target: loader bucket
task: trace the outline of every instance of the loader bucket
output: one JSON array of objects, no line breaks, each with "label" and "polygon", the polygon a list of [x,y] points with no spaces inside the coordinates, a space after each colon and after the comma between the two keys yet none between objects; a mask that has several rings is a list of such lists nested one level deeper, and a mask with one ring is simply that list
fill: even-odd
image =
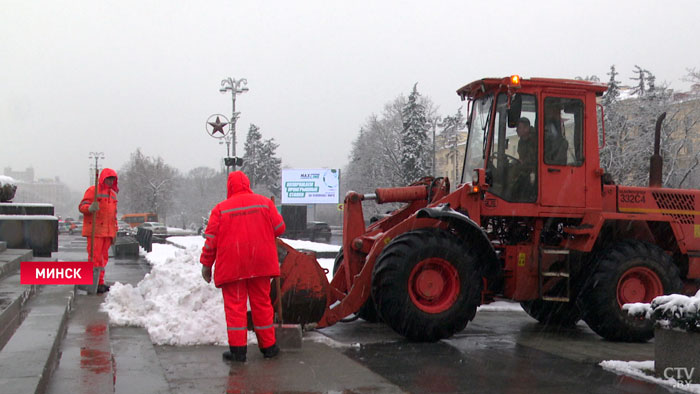
[{"label": "loader bucket", "polygon": [[[277,250],[281,273],[282,315],[284,323],[295,324],[305,324],[318,322],[326,310],[328,298],[329,286],[325,271],[318,263],[313,253],[305,253],[296,250],[277,238]],[[278,302],[275,286],[272,286],[271,297],[274,304]]]}]

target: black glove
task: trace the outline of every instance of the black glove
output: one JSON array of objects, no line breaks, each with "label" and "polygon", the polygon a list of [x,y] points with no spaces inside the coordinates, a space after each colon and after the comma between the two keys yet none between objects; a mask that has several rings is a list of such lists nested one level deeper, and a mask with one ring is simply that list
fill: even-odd
[{"label": "black glove", "polygon": [[211,267],[210,267],[203,265],[202,264],[202,269],[201,274],[202,272],[202,278],[208,283],[212,282],[211,281],[212,271]]}]

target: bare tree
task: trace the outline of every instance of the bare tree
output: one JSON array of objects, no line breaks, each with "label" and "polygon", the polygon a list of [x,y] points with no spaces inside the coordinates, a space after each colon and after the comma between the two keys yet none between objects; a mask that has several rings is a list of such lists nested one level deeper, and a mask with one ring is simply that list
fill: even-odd
[{"label": "bare tree", "polygon": [[173,207],[174,199],[173,195],[179,174],[177,170],[166,164],[161,157],[154,158],[144,155],[138,148],[131,156],[129,160],[121,170],[119,182],[120,188],[120,212],[152,212],[157,213],[162,221],[166,221],[169,210]]},{"label": "bare tree", "polygon": [[[691,177],[700,164],[700,152],[696,152],[697,135],[700,128],[700,100],[696,99],[683,102],[673,101],[672,91],[663,84],[656,84],[654,75],[641,67],[635,65],[638,84],[636,91],[640,95],[635,98],[619,101],[617,95],[608,93],[604,97],[606,136],[605,146],[600,151],[601,164],[616,182],[627,185],[642,186],[648,183],[649,158],[652,154],[656,119],[666,111],[667,116],[662,128],[660,146],[664,164],[663,175],[663,186],[676,188],[693,187],[696,181]],[[609,84],[613,92],[617,89],[616,73],[611,66],[611,78]]]},{"label": "bare tree", "polygon": [[204,219],[208,218],[210,210],[219,202],[226,198],[226,176],[225,172],[220,172],[208,167],[198,167],[189,171],[186,176],[180,180],[176,189],[175,212],[179,214],[181,222],[177,223],[186,226],[194,225],[196,227],[201,226]]}]

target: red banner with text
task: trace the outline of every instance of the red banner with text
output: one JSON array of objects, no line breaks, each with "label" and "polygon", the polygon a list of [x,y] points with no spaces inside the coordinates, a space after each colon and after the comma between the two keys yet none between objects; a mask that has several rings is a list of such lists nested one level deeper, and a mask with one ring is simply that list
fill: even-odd
[{"label": "red banner with text", "polygon": [[43,262],[33,261],[31,262],[21,262],[20,269],[20,276],[21,284],[26,285],[65,285],[88,284],[93,284],[93,264],[90,262],[69,262],[65,261],[55,262]]}]

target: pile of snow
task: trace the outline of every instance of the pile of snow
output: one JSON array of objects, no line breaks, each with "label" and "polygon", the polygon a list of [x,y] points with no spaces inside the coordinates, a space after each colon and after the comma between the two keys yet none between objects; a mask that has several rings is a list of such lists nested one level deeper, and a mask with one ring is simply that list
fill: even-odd
[{"label": "pile of snow", "polygon": [[17,187],[15,180],[11,177],[0,175],[0,202],[9,202],[14,198]]},{"label": "pile of snow", "polygon": [[700,384],[694,384],[674,379],[673,377],[665,378],[656,377],[654,374],[655,369],[654,365],[654,361],[629,361],[607,360],[598,364],[603,368],[618,374],[630,376],[646,381],[676,389],[681,389],[688,392],[700,394]]},{"label": "pile of snow", "polygon": [[188,229],[184,229],[177,227],[166,227],[167,233],[170,236],[191,236],[197,233],[196,232],[196,231]]},{"label": "pile of snow", "polygon": [[172,237],[168,239],[168,242],[182,247],[186,249],[193,247],[199,248],[203,247],[204,243],[204,238],[201,236],[184,236],[180,237]]},{"label": "pile of snow", "polygon": [[226,325],[221,291],[214,287],[213,283],[205,283],[201,277],[201,266],[199,262],[200,248],[195,246],[185,249],[180,249],[171,245],[153,244],[153,251],[145,255],[152,267],[151,271],[134,287],[129,284],[114,283],[101,308],[108,313],[112,324],[145,327],[148,332],[152,342],[159,345],[182,345],[215,344],[223,345],[227,344]]},{"label": "pile of snow", "polygon": [[16,181],[11,177],[3,175],[0,175],[0,187],[4,186],[5,184],[12,185],[16,186]]},{"label": "pile of snow", "polygon": [[700,291],[699,291],[692,297],[676,294],[661,296],[654,298],[651,303],[633,303],[623,305],[623,310],[625,310],[631,315],[639,317],[643,316],[646,319],[652,319],[658,322],[661,326],[671,328],[678,328],[693,331],[700,331]]},{"label": "pile of snow", "polygon": [[[208,284],[201,277],[201,265],[198,260],[205,240],[200,236],[169,237],[169,242],[179,245],[153,244],[152,252],[145,254],[145,258],[152,266],[151,271],[135,287],[130,284],[114,283],[101,308],[109,314],[111,324],[144,327],[148,332],[152,342],[158,345],[195,345],[206,344],[227,345],[227,337],[225,317],[221,291],[214,286],[213,282]],[[337,251],[339,246],[284,239],[293,248],[320,251]],[[332,271],[333,259],[319,259],[319,263],[328,270]],[[253,333],[249,332],[248,343],[258,343]]]}]

